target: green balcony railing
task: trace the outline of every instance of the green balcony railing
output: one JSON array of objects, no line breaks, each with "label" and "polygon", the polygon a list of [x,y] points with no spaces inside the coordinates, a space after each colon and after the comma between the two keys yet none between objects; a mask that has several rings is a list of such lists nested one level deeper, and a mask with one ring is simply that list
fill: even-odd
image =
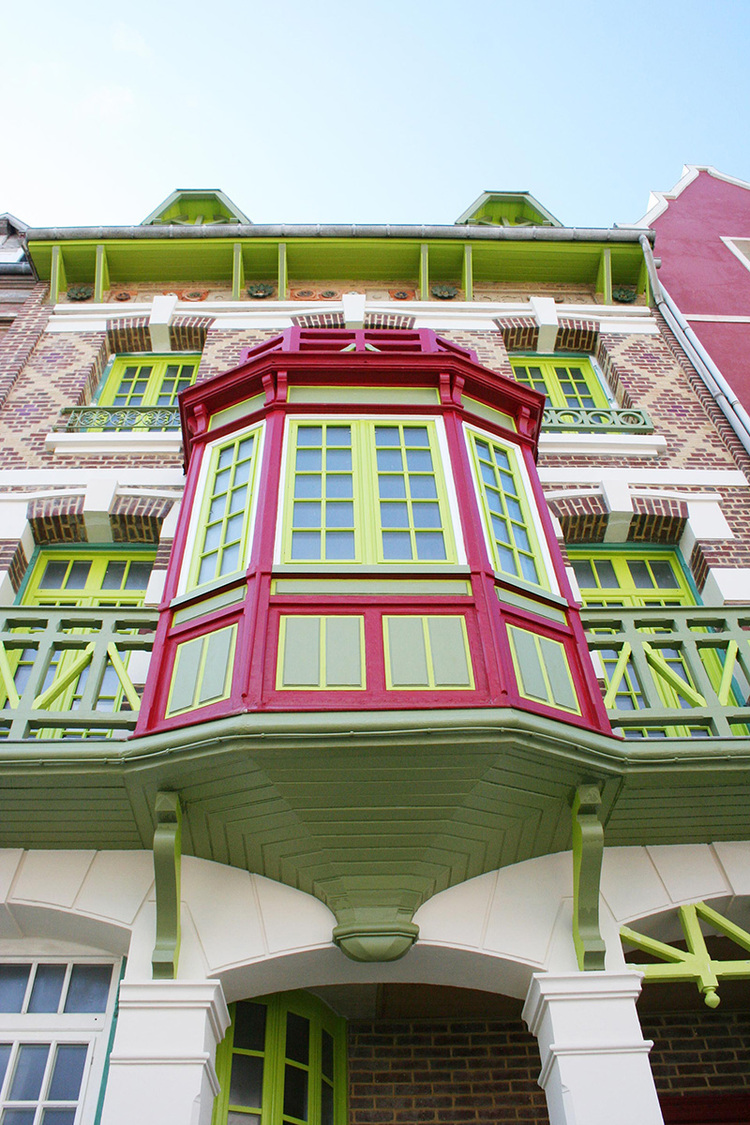
[{"label": "green balcony railing", "polygon": [[112,738],[125,737],[135,726],[150,656],[157,619],[155,611],[129,607],[97,609],[13,607],[0,612],[0,740]]},{"label": "green balcony railing", "polygon": [[62,412],[62,423],[56,428],[69,432],[92,432],[112,431],[159,432],[180,430],[179,406],[142,406],[122,407],[100,406],[81,406],[65,408]]},{"label": "green balcony railing", "polygon": [[543,429],[552,432],[572,431],[581,432],[625,432],[652,433],[654,428],[646,412],[638,409],[620,408],[598,408],[556,407],[546,405],[543,415]]},{"label": "green balcony railing", "polygon": [[750,608],[665,607],[641,608],[610,607],[582,610],[583,621],[613,727],[627,738],[711,737],[747,737],[750,732]]}]

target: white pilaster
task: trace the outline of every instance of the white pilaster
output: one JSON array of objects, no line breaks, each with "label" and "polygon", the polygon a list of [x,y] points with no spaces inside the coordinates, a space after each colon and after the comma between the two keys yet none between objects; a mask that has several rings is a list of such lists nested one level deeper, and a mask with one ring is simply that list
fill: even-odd
[{"label": "white pilaster", "polygon": [[209,1125],[218,1084],[214,1065],[216,1048],[230,1021],[220,981],[158,981],[128,984],[123,982],[120,987],[118,1024],[112,1052],[101,1125]]},{"label": "white pilaster", "polygon": [[662,1125],[663,1121],[648,1060],[651,1043],[643,1039],[635,1004],[641,988],[641,977],[639,973],[603,971],[555,975],[542,973],[533,976],[523,1011],[523,1018],[539,1042],[542,1065],[539,1082],[546,1094],[551,1125],[647,1125]]}]

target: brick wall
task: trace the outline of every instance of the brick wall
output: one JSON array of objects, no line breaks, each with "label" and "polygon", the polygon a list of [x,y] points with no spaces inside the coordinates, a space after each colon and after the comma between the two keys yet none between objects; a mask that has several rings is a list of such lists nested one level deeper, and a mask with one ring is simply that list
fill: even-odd
[{"label": "brick wall", "polygon": [[691,1011],[686,1013],[642,1017],[641,1021],[644,1037],[655,1041],[649,1058],[659,1094],[706,1093],[710,1091],[750,1090],[750,1013],[721,1010],[707,1013]]},{"label": "brick wall", "polygon": [[499,1122],[525,1122],[531,1125],[548,1125],[545,1095],[536,1082],[541,1065],[536,1041],[519,1022],[418,1020],[398,1021],[349,1022],[349,1125],[460,1125],[495,1125]]}]

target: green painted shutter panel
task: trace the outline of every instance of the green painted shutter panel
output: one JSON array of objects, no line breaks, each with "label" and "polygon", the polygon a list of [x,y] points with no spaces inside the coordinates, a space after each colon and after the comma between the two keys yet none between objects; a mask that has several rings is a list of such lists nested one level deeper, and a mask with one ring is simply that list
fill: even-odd
[{"label": "green painted shutter panel", "polygon": [[326,618],[325,659],[325,682],[327,687],[362,687],[361,619],[356,617],[332,616]]},{"label": "green painted shutter panel", "polygon": [[195,694],[199,674],[203,644],[203,638],[197,638],[178,645],[173,674],[173,680],[171,694],[167,714],[175,713],[190,708]]},{"label": "green painted shutter panel", "polygon": [[569,710],[578,710],[578,705],[574,691],[566,655],[563,647],[560,643],[543,637],[539,637],[539,644],[544,665],[547,671],[551,689],[553,702],[557,705]]},{"label": "green painted shutter panel", "polygon": [[166,713],[169,716],[227,698],[231,690],[233,659],[237,630],[237,625],[231,625],[178,645]]},{"label": "green painted shutter panel", "polygon": [[429,679],[424,632],[421,618],[396,616],[387,619],[388,639],[388,649],[390,668],[390,681],[393,687],[429,687]]},{"label": "green painted shutter panel", "polygon": [[286,687],[303,687],[318,688],[320,680],[320,640],[321,618],[312,616],[285,617],[282,685]]},{"label": "green painted shutter panel", "polygon": [[467,659],[463,623],[460,617],[430,617],[428,621],[428,626],[435,687],[472,687]]},{"label": "green painted shutter panel", "polygon": [[221,698],[225,693],[227,677],[233,638],[233,631],[225,628],[209,635],[206,641],[206,651],[203,677],[198,695],[198,705],[203,705],[213,700]]},{"label": "green painted shutter panel", "polygon": [[522,693],[529,698],[536,699],[542,702],[548,702],[545,682],[541,663],[533,635],[527,631],[514,628],[510,630],[517,658],[517,674]]}]

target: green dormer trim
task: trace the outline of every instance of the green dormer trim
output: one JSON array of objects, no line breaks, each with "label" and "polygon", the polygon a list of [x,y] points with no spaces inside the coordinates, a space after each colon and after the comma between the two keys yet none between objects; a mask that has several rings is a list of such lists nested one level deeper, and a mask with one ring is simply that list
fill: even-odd
[{"label": "green dormer trim", "polygon": [[482,193],[474,203],[456,220],[456,224],[472,224],[510,226],[550,226],[559,228],[563,225],[528,192],[500,192],[488,191]]},{"label": "green dormer trim", "polygon": [[142,225],[208,226],[230,224],[250,224],[251,220],[219,189],[176,189],[153,211],[143,220]]}]

